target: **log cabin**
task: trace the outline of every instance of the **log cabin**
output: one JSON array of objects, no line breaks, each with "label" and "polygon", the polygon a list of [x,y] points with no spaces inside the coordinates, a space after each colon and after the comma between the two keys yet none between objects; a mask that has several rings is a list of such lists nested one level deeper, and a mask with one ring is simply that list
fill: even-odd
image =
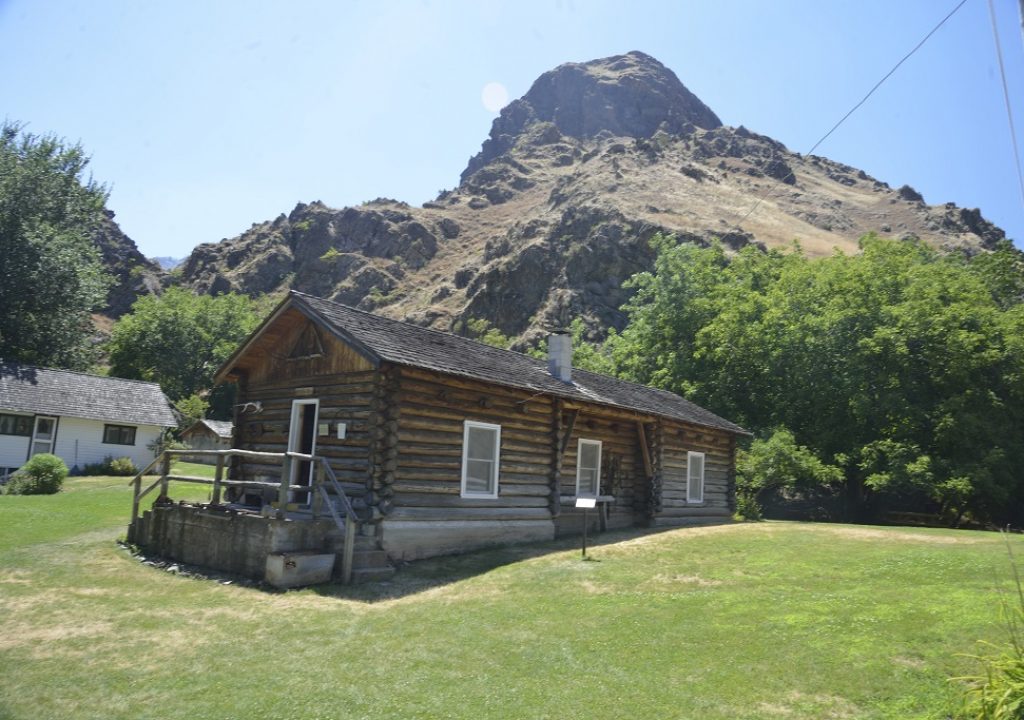
[{"label": "log cabin", "polygon": [[[219,370],[216,381],[238,384],[233,447],[249,451],[317,455],[325,460],[352,500],[366,536],[393,561],[462,552],[489,545],[543,540],[583,531],[583,513],[575,508],[577,497],[596,498],[598,510],[587,515],[595,530],[639,526],[663,527],[730,520],[735,504],[734,474],[737,439],[749,433],[742,428],[672,393],[573,368],[570,337],[561,333],[550,336],[548,361],[358,310],[293,290]],[[295,462],[289,469],[289,508],[310,506],[314,473],[310,462]],[[235,458],[234,476],[258,488],[275,482],[281,469],[244,457]],[[238,507],[264,507],[275,500],[274,491],[241,492],[231,498]]]}]

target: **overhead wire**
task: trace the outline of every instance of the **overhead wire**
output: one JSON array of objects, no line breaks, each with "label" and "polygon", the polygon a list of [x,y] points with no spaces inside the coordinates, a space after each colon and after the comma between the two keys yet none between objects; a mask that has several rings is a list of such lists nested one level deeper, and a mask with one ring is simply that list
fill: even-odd
[{"label": "overhead wire", "polygon": [[[968,0],[961,0],[958,4],[936,25],[872,87],[864,97],[858,102],[816,142],[804,155],[812,155],[817,148],[829,137],[854,113],[911,57],[951,18],[965,5]],[[771,186],[755,203],[747,213],[736,224],[737,228],[750,217],[763,202],[777,189]],[[791,169],[788,174],[781,179],[782,183],[795,175]]]},{"label": "overhead wire", "polygon": [[1002,48],[999,36],[995,10],[993,0],[988,0],[991,21],[1003,92],[1005,107],[1007,115],[1014,158],[1021,194],[1022,206],[1024,209],[1024,173],[1022,169],[1019,150],[1016,135],[1004,64]]}]

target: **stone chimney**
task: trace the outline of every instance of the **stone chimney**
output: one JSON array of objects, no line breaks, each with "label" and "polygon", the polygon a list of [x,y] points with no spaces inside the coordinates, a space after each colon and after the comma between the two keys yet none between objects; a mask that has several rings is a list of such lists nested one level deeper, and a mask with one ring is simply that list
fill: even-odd
[{"label": "stone chimney", "polygon": [[549,372],[556,378],[564,382],[572,382],[572,357],[573,353],[571,336],[566,331],[557,331],[548,336],[548,362]]}]

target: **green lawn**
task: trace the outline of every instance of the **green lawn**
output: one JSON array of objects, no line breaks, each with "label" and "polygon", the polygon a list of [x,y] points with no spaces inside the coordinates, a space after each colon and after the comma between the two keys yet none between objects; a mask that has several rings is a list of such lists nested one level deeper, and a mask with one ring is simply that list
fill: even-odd
[{"label": "green lawn", "polygon": [[[591,550],[595,562],[582,562],[573,541],[407,565],[391,583],[277,593],[178,576],[141,564],[116,546],[131,505],[125,478],[69,479],[66,492],[50,497],[0,497],[0,718],[671,718],[946,718],[957,708],[958,688],[946,678],[977,669],[962,653],[977,652],[977,639],[1001,640],[997,586],[1009,587],[1007,552],[1002,537],[986,533],[771,522],[649,534],[618,533]],[[171,497],[203,497],[208,487],[177,487]],[[1024,538],[1011,538],[1016,553],[1024,556]]]}]

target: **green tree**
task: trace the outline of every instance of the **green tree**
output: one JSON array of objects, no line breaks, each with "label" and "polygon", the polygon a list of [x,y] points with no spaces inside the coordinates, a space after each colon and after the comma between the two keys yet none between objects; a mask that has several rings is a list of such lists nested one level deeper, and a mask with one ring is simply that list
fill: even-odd
[{"label": "green tree", "polygon": [[755,439],[748,450],[738,450],[736,463],[737,505],[740,513],[749,519],[759,519],[765,502],[774,494],[786,491],[801,495],[806,498],[827,493],[842,483],[843,475],[839,468],[822,462],[808,447],[798,445],[791,431],[782,428],[775,431],[765,439]]},{"label": "green tree", "polygon": [[41,365],[85,370],[94,358],[90,340],[93,330],[89,313],[103,302],[109,283],[91,236],[103,212],[106,190],[84,174],[89,160],[79,145],[69,145],[56,137],[27,134],[19,124],[7,122],[0,125],[0,309],[0,358]]},{"label": "green tree", "polygon": [[126,315],[114,326],[109,346],[112,375],[158,382],[172,401],[180,401],[211,389],[214,373],[256,326],[260,318],[261,303],[242,295],[230,294],[217,296],[195,295],[182,288],[170,288],[162,296],[143,296],[133,306],[131,313]]},{"label": "green tree", "polygon": [[894,505],[943,513],[955,524],[965,512],[995,522],[1024,521],[1024,479],[1018,470],[1024,463],[1024,308],[1020,291],[1024,284],[1020,254],[1008,246],[973,258],[940,252],[918,241],[892,241],[866,235],[857,254],[810,260],[799,250],[765,253],[749,247],[730,257],[717,244],[707,249],[656,237],[656,268],[629,281],[638,290],[626,309],[631,322],[620,335],[610,337],[601,352],[611,355],[621,375],[679,392],[767,438],[780,425],[823,462],[840,467],[845,478],[842,501],[848,519],[871,519]]}]

